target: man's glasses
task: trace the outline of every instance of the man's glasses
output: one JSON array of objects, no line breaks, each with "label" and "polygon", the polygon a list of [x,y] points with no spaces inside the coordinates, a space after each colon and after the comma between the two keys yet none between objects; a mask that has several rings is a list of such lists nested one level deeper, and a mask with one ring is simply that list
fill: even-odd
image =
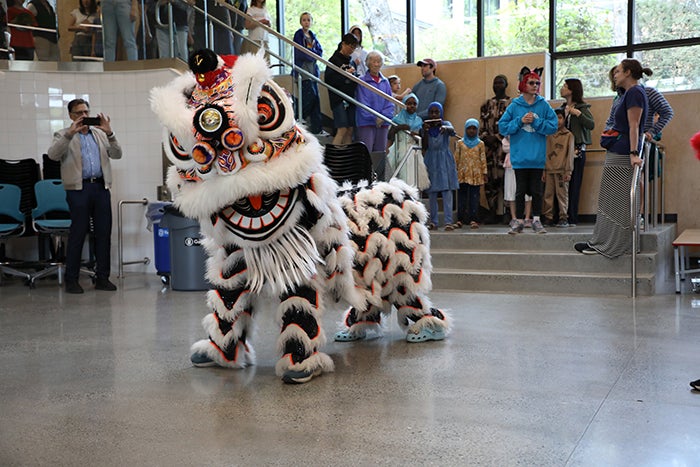
[{"label": "man's glasses", "polygon": [[528,81],[527,84],[533,86],[540,86],[540,81]]}]

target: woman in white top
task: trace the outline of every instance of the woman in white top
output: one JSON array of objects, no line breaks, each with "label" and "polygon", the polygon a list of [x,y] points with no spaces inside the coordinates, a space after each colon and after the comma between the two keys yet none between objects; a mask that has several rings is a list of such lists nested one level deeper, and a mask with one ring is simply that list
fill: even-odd
[{"label": "woman in white top", "polygon": [[[251,53],[255,54],[261,46],[268,50],[268,32],[253,21],[246,19],[245,26],[248,31],[247,38],[250,39],[243,42],[242,53]],[[271,24],[271,18],[265,7],[267,0],[252,0],[246,14],[251,16],[256,20],[262,24],[269,27]],[[265,58],[269,63],[269,57],[266,52]]]},{"label": "woman in white top", "polygon": [[356,36],[359,42],[359,44],[351,56],[351,63],[354,67],[356,76],[363,76],[367,73],[368,69],[366,65],[366,59],[368,52],[364,49],[362,44],[363,40],[363,32],[359,25],[352,25],[348,32]]},{"label": "woman in white top", "polygon": [[67,30],[74,32],[75,36],[72,44],[70,48],[71,55],[74,61],[87,60],[98,55],[95,49],[95,34],[101,34],[101,29],[90,26],[99,23],[100,15],[96,0],[80,0],[79,7],[71,11],[71,21]]}]

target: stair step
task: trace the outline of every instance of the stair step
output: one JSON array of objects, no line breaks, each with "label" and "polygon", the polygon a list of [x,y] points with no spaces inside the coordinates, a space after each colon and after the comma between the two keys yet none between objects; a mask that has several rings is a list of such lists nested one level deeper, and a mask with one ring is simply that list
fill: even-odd
[{"label": "stair step", "polygon": [[[457,269],[434,268],[432,275],[433,289],[481,292],[505,292],[540,293],[583,295],[628,295],[631,289],[630,274],[613,274],[587,273],[565,274],[558,272],[485,270],[481,271],[465,271]],[[653,295],[655,291],[655,279],[654,274],[637,274],[637,294],[642,295]]]},{"label": "stair step", "polygon": [[[488,270],[523,271],[527,270],[541,272],[555,271],[559,273],[608,273],[629,274],[631,269],[631,257],[627,256],[614,261],[599,255],[590,256],[584,255],[572,250],[564,251],[521,250],[517,251],[476,251],[452,249],[431,249],[432,263],[443,268],[476,271]],[[637,267],[638,273],[654,273],[656,255],[652,253],[642,253],[637,255]]]},{"label": "stair step", "polygon": [[[574,250],[573,244],[591,239],[593,226],[589,224],[562,229],[550,228],[547,234],[535,234],[529,229],[519,235],[509,235],[507,227],[498,225],[486,225],[474,230],[464,228],[449,232],[443,230],[431,231],[432,283],[435,289],[488,292],[600,295],[629,295],[631,291],[631,256],[627,255],[611,260],[599,255],[582,255]],[[667,224],[642,233],[640,237],[641,252],[636,256],[637,292],[640,296],[660,293],[666,281],[672,278],[673,268],[672,264],[673,252],[671,244],[675,236],[676,224]]]}]

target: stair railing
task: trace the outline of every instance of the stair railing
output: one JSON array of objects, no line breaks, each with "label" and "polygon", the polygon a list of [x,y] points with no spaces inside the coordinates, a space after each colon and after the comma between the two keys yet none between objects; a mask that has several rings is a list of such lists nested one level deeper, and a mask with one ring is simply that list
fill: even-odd
[{"label": "stair railing", "polygon": [[[228,3],[218,0],[217,4],[255,23],[283,43],[300,51],[313,58],[327,67],[341,73],[345,73],[347,77],[359,85],[397,106],[404,108],[405,104],[389,95],[366,83],[357,77],[346,72],[340,68],[290,39],[279,33],[272,28],[261,23],[251,16]],[[290,67],[296,72],[302,74],[308,78],[313,80],[341,97],[345,100],[369,112],[387,123],[391,125],[395,125],[391,120],[378,112],[359,102],[352,97],[347,95],[328,85],[324,81],[310,73],[296,66],[294,63],[273,52],[268,49],[268,53],[276,58],[281,62]],[[210,18],[223,27],[236,33],[237,31],[215,18]],[[203,10],[193,7],[203,14]],[[243,36],[245,40],[249,40],[247,37]]]},{"label": "stair railing", "polygon": [[407,133],[415,140],[415,144],[408,148],[406,152],[402,157],[394,170],[391,175],[390,179],[397,177],[403,167],[407,162],[408,158],[415,153],[417,157],[414,159],[413,170],[414,177],[413,179],[417,186],[418,182],[418,157],[422,157],[422,146],[421,141],[422,141],[420,136],[412,135],[409,131],[404,131]]},{"label": "stair railing", "polygon": [[[640,183],[640,174],[643,172],[646,178],[649,170],[642,171],[642,167],[634,166],[630,192],[630,223],[632,239],[631,254],[631,297],[636,299],[637,293],[637,252],[639,241],[639,212],[637,200],[638,196],[638,191]],[[647,159],[649,148],[646,143],[640,156],[643,162],[643,167],[648,165],[644,163]]]}]

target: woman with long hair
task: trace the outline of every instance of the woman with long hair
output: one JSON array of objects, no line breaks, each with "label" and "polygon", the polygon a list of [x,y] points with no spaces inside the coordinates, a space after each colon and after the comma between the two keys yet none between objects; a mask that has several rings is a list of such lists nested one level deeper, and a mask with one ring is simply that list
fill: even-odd
[{"label": "woman with long hair", "polygon": [[560,107],[564,110],[565,126],[574,136],[574,167],[569,186],[568,225],[578,225],[578,211],[581,188],[586,157],[586,146],[591,144],[591,131],[594,127],[594,120],[590,110],[590,105],[583,101],[583,87],[581,81],[575,78],[565,79],[559,94],[567,101]]},{"label": "woman with long hair", "polygon": [[645,68],[635,59],[625,59],[617,67],[614,73],[615,84],[625,89],[615,111],[613,128],[601,135],[601,146],[607,149],[605,164],[603,171],[599,196],[596,222],[591,240],[575,244],[575,250],[585,254],[601,254],[609,258],[614,258],[631,252],[632,235],[629,195],[635,168],[644,166],[640,154],[643,136],[643,127],[648,107],[646,92],[639,82],[644,74],[650,75],[652,70]]}]

